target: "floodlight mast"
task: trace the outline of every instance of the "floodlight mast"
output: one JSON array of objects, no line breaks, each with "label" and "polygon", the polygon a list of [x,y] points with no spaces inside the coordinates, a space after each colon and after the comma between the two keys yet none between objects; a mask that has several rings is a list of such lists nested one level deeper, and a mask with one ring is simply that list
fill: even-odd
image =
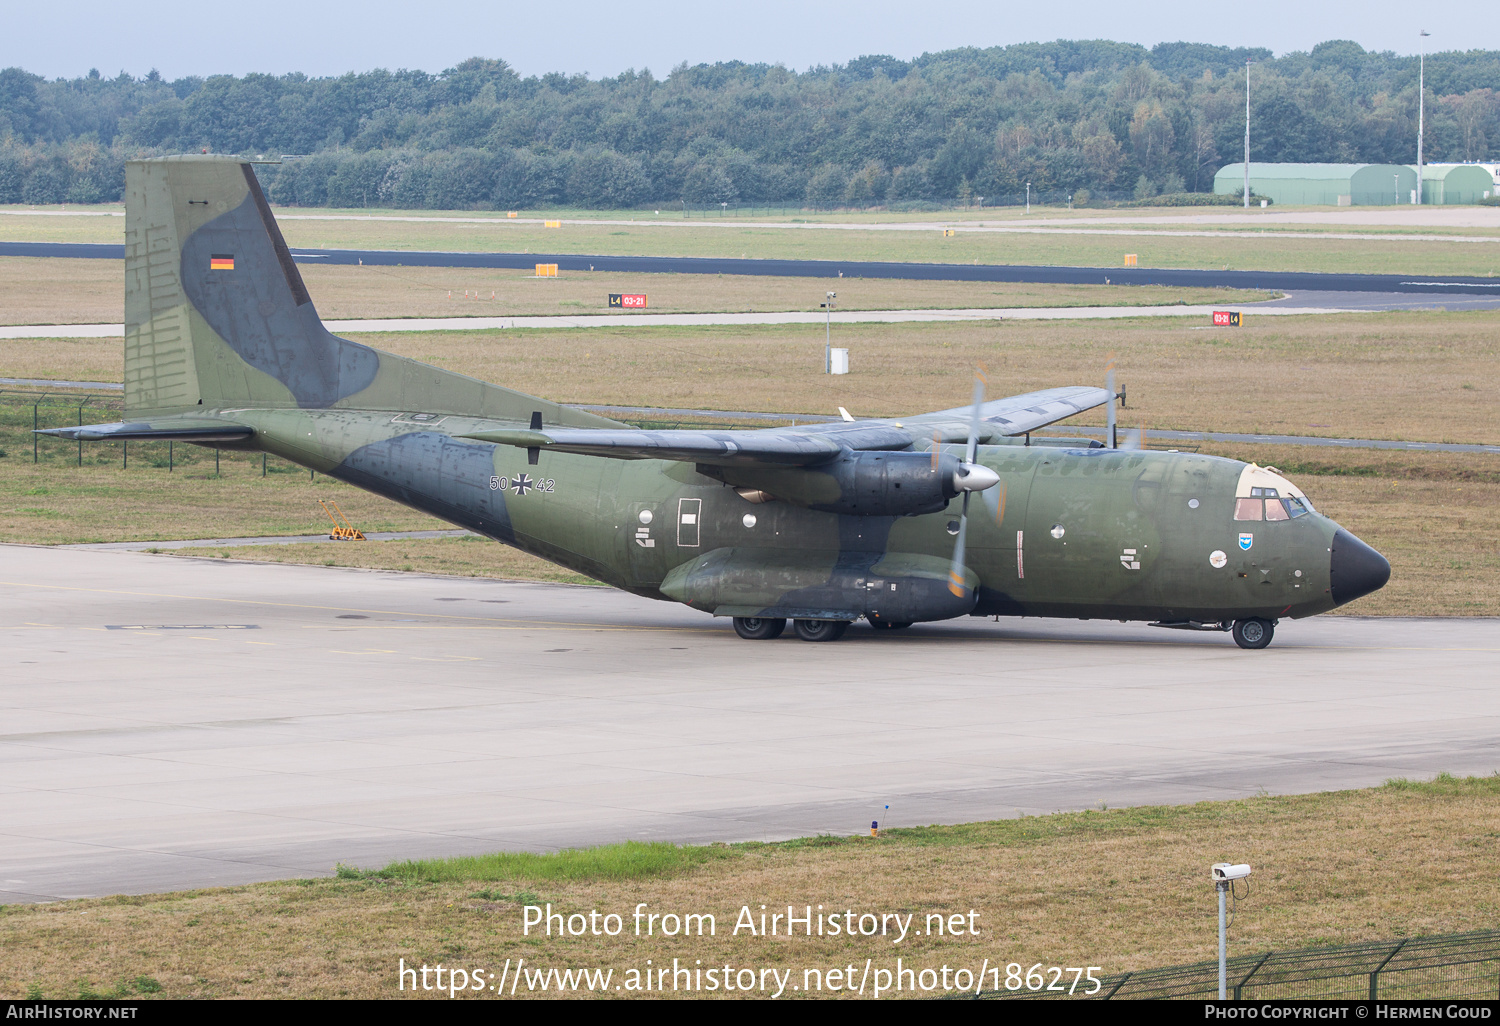
[{"label": "floodlight mast", "polygon": [[[1417,143],[1417,180],[1413,203],[1417,205],[1422,204],[1423,182],[1423,147],[1425,100],[1425,44],[1421,44],[1419,62],[1419,127]],[[1419,30],[1419,40],[1430,35],[1426,30]]]},{"label": "floodlight mast", "polygon": [[1245,121],[1244,150],[1244,180],[1243,203],[1245,209],[1249,209],[1250,205],[1249,167],[1250,161],[1250,67],[1253,62],[1247,58],[1246,64]]}]

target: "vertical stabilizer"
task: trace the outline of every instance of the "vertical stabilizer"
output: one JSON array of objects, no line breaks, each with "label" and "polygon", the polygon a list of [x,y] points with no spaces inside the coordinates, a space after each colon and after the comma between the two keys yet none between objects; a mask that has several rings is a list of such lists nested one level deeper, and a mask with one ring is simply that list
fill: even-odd
[{"label": "vertical stabilizer", "polygon": [[226,156],[186,155],[126,163],[125,407],[131,416],[232,408],[353,409],[449,413],[523,422],[540,411],[549,425],[612,426],[612,421],[380,351],[330,334],[322,323],[248,161]]},{"label": "vertical stabilizer", "polygon": [[377,374],[380,359],[373,349],[332,336],[322,325],[249,163],[233,157],[185,156],[130,162],[126,169],[126,403],[130,412],[238,405],[326,408],[368,387]]}]

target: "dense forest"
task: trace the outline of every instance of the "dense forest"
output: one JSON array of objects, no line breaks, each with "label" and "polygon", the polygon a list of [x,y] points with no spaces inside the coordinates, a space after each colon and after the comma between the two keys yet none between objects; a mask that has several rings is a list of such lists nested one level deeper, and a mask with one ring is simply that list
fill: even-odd
[{"label": "dense forest", "polygon": [[[643,70],[600,79],[556,74],[522,79],[502,60],[472,58],[442,73],[377,70],[334,78],[258,75],[165,80],[158,74],[46,81],[19,68],[0,70],[0,203],[85,203],[119,199],[127,157],[202,150],[289,159],[258,168],[273,202],[311,206],[465,209],[489,208],[788,205],[830,208],[1016,202],[1029,181],[1034,198],[1079,193],[1118,197],[1209,191],[1215,170],[1243,154],[1245,63],[1251,64],[1252,159],[1274,161],[1415,162],[1418,58],[1368,51],[1343,40],[1276,57],[1266,50],[1168,42],[1151,48],[1105,41],[1060,41],[928,54],[910,61],[877,55],[798,73],[781,66],[728,63],[676,67],[662,80]],[[1434,53],[1426,59],[1426,159],[1480,161],[1500,152],[1500,51]]]}]

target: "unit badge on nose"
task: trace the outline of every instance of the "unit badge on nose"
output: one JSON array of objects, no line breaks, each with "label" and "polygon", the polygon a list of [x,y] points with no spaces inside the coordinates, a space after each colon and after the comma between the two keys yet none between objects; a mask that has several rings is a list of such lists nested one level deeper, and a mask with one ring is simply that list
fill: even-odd
[{"label": "unit badge on nose", "polygon": [[1246,551],[1250,550],[1253,544],[1253,534],[1243,533],[1238,536],[1238,542],[1241,549]]}]

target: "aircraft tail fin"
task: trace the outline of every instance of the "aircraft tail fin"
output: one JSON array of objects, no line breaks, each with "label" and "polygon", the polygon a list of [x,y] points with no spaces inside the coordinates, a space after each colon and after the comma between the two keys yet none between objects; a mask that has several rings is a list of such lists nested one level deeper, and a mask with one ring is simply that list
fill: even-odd
[{"label": "aircraft tail fin", "polygon": [[538,410],[549,424],[604,426],[614,422],[339,338],[325,329],[250,164],[236,156],[186,155],[128,162],[126,172],[125,397],[129,416],[220,408],[371,409],[455,414],[526,422]]}]

